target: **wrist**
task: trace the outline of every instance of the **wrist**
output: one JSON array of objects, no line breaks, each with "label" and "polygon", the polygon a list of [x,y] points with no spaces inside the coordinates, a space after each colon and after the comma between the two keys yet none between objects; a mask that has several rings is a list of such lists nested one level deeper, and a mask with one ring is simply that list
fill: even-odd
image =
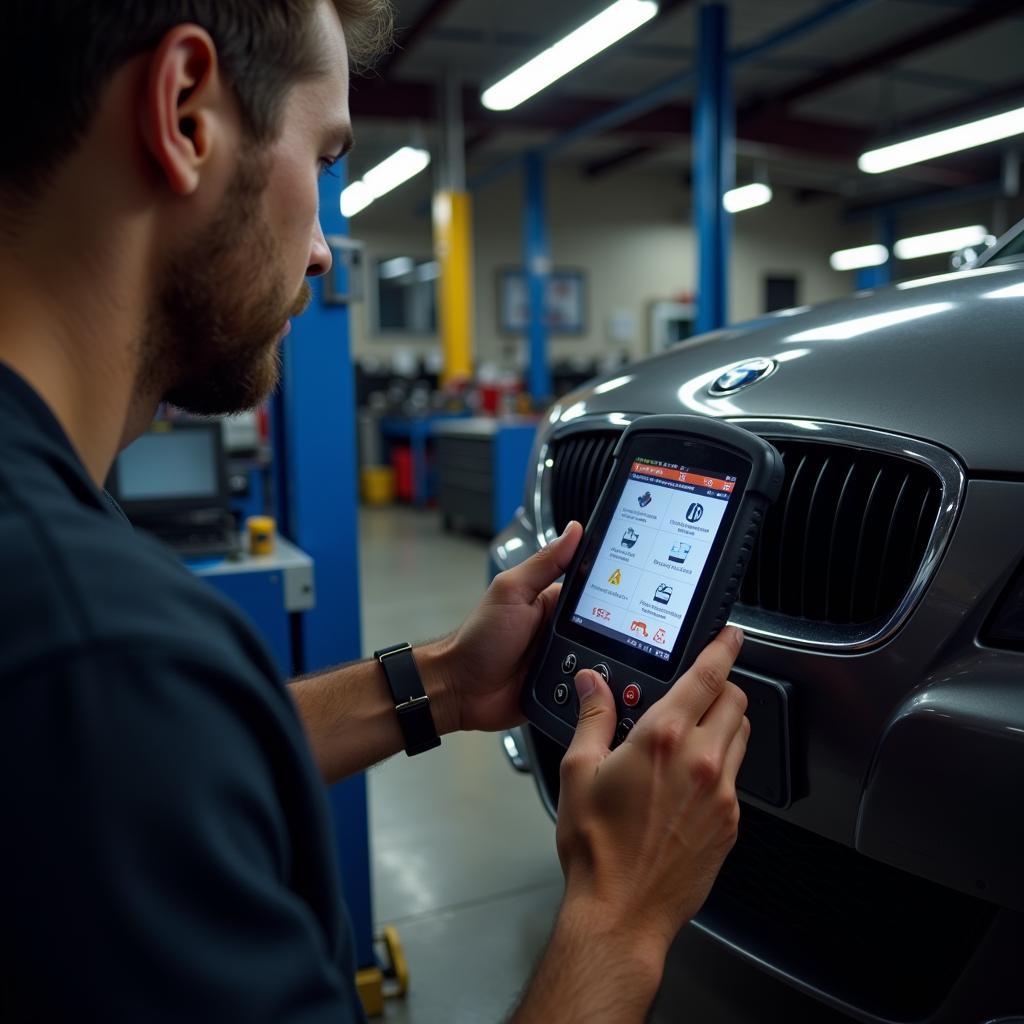
[{"label": "wrist", "polygon": [[589,896],[575,895],[567,889],[555,924],[555,936],[563,936],[577,948],[586,949],[588,958],[603,971],[614,972],[623,971],[637,987],[639,993],[646,990],[653,994],[660,984],[669,947],[673,937],[667,937],[646,918],[636,917],[624,920],[603,902]]},{"label": "wrist", "polygon": [[439,736],[457,731],[460,727],[460,717],[457,694],[452,681],[451,662],[451,637],[445,637],[440,640],[415,647],[413,652],[425,692],[429,698],[432,717]]}]

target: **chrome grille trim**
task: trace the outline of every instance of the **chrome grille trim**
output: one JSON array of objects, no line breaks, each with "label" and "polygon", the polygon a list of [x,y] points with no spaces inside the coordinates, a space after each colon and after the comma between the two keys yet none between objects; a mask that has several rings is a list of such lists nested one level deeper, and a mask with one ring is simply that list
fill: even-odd
[{"label": "chrome grille trim", "polygon": [[[966,487],[966,475],[959,461],[948,451],[930,443],[874,429],[814,420],[733,417],[727,419],[762,436],[830,444],[907,459],[929,469],[939,481],[941,492],[939,506],[921,562],[902,600],[887,619],[870,627],[845,627],[812,622],[802,624],[791,618],[745,606],[735,605],[731,621],[750,635],[772,643],[825,650],[835,653],[855,653],[884,644],[901,628],[923,596],[947,546],[961,508]],[[579,417],[554,428],[539,447],[533,502],[535,531],[539,547],[549,543],[557,535],[552,518],[550,451],[552,443],[575,433],[602,431],[620,432],[641,414],[614,413]]]}]

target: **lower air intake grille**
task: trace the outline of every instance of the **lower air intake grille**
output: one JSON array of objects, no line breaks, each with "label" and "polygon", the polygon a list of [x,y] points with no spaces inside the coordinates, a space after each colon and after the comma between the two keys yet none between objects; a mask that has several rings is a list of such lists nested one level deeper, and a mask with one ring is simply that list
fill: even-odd
[{"label": "lower air intake grille", "polygon": [[[739,605],[786,618],[837,626],[861,626],[887,618],[896,610],[918,572],[937,520],[942,492],[940,479],[925,466],[900,457],[845,445],[770,438],[783,455],[787,475],[781,496],[768,512],[741,590]],[[612,467],[612,452],[619,435],[613,431],[575,433],[551,443],[550,510],[558,533],[572,518],[586,523]]]}]

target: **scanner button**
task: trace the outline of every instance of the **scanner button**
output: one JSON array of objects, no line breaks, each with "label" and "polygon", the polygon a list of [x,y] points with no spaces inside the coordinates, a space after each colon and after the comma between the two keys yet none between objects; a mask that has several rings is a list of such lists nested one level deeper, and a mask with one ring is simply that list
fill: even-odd
[{"label": "scanner button", "polygon": [[640,688],[635,682],[631,682],[624,688],[622,698],[625,705],[632,708],[638,705],[642,697],[642,693]]},{"label": "scanner button", "polygon": [[593,671],[594,671],[601,675],[605,682],[609,682],[611,675],[609,667],[606,663],[599,663],[593,666]]},{"label": "scanner button", "polygon": [[636,723],[630,718],[624,718],[619,721],[615,734],[615,738],[618,743],[624,742],[629,733]]},{"label": "scanner button", "polygon": [[559,682],[554,689],[553,698],[556,705],[563,706],[569,701],[571,691],[568,685],[564,682]]},{"label": "scanner button", "polygon": [[578,662],[577,656],[574,652],[570,651],[564,658],[562,662],[562,671],[566,674],[572,674],[575,672]]}]

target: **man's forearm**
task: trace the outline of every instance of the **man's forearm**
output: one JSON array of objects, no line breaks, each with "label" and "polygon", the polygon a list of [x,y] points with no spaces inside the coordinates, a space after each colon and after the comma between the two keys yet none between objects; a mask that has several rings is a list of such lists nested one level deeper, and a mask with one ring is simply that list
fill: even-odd
[{"label": "man's forearm", "polygon": [[[393,700],[381,667],[375,660],[367,660],[299,679],[290,684],[290,690],[304,724],[315,759],[326,782],[330,784],[366,768],[404,749],[404,742]],[[414,656],[427,694],[431,700],[431,710],[439,734],[457,729],[457,712],[444,674],[445,640],[414,648]]]},{"label": "man's forearm", "polygon": [[550,942],[537,970],[509,1024],[546,1024],[552,1020],[585,1021],[589,1024],[642,1024],[652,1003],[662,976],[665,952],[656,942],[610,929],[592,915],[579,915],[570,904],[564,904],[559,914]]}]

